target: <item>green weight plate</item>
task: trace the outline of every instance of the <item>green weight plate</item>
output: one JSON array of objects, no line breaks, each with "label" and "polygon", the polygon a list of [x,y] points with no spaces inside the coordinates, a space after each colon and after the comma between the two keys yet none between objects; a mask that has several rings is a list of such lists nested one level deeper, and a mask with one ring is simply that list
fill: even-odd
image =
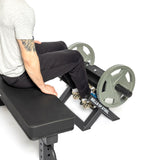
[{"label": "green weight plate", "polygon": [[135,76],[133,71],[129,67],[122,65],[115,65],[107,70],[107,71],[103,73],[98,83],[97,88],[97,96],[100,102],[107,107],[115,107],[119,106],[125,102],[128,98],[126,97],[121,93],[116,91],[115,88],[116,85],[119,84],[121,85],[132,92],[134,88],[135,84]]},{"label": "green weight plate", "polygon": [[75,50],[79,51],[81,54],[85,62],[87,62],[91,65],[93,65],[95,61],[95,54],[93,49],[92,48],[92,47],[85,43],[81,43],[77,42],[79,43],[75,43],[68,47],[68,49]]}]

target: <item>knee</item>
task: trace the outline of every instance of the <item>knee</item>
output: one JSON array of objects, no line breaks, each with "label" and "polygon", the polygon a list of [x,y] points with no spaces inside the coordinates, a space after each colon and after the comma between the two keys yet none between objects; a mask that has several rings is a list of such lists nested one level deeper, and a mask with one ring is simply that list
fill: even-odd
[{"label": "knee", "polygon": [[68,49],[68,48],[64,41],[60,41],[58,42],[62,45],[63,49]]},{"label": "knee", "polygon": [[83,58],[80,52],[76,50],[73,50],[74,54],[73,52],[75,60],[78,62],[84,62],[83,59]]}]

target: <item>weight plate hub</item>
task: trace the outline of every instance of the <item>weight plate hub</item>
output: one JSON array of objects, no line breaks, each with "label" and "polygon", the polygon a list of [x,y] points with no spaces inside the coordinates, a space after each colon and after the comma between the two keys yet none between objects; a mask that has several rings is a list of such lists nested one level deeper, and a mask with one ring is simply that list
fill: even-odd
[{"label": "weight plate hub", "polygon": [[107,70],[107,71],[103,73],[98,83],[97,88],[97,96],[100,102],[107,107],[115,107],[119,106],[125,102],[128,98],[121,93],[117,91],[116,91],[115,87],[118,83],[119,84],[128,90],[132,92],[134,88],[135,84],[135,76],[133,71],[129,67],[122,65],[115,65]]},{"label": "weight plate hub", "polygon": [[87,62],[91,65],[93,65],[95,61],[95,54],[93,49],[92,48],[92,47],[85,43],[75,43],[70,46],[68,48],[72,50],[76,50],[80,52],[85,62]]}]

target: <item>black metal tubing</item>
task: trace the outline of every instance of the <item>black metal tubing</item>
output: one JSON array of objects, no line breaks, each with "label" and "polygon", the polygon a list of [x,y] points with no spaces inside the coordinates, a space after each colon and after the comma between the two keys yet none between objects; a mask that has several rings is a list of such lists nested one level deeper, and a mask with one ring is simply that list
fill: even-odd
[{"label": "black metal tubing", "polygon": [[100,78],[104,72],[104,70],[103,70],[97,66],[95,65],[91,65],[85,62],[85,65],[88,77],[89,83],[92,85],[96,88],[97,88],[97,85]]},{"label": "black metal tubing", "polygon": [[[88,117],[85,121],[83,121],[74,113],[73,113],[75,116],[75,123],[77,126],[78,127],[83,131],[90,129],[91,127],[98,118],[100,116],[101,112],[96,108],[95,108]],[[69,85],[60,97],[59,99],[60,99],[64,104],[67,100],[71,95],[71,90],[72,90],[70,86]]]},{"label": "black metal tubing", "polygon": [[77,126],[78,127],[83,131],[90,129],[91,127],[99,117],[101,114],[101,112],[96,108],[95,108],[88,117],[85,121],[82,121],[76,114],[75,117],[76,115],[75,122],[75,123]]},{"label": "black metal tubing", "polygon": [[[74,113],[73,113],[75,116],[75,123],[77,127],[78,127],[83,131],[90,129],[91,127],[98,118],[100,116],[101,112],[97,109],[95,108],[88,117],[85,121],[83,121]],[[60,97],[59,99],[60,99],[64,104],[67,100],[71,95],[71,90],[72,90],[70,86],[69,85]]]},{"label": "black metal tubing", "polygon": [[46,137],[45,137],[39,140],[39,160],[57,160],[56,155],[54,148],[54,143],[57,143],[58,141],[58,135],[52,135],[54,136]]},{"label": "black metal tubing", "polygon": [[93,110],[86,120],[85,120],[84,124],[85,124],[84,130],[90,129],[91,127],[99,117],[101,115],[101,111],[98,109],[97,108],[93,109]]},{"label": "black metal tubing", "polygon": [[[92,96],[90,96],[89,100],[98,108],[94,108],[90,115],[89,115],[85,121],[81,120],[75,113],[73,113],[75,116],[75,122],[76,126],[80,128],[83,131],[90,129],[91,127],[99,117],[102,113],[103,114],[108,118],[113,121],[115,121],[121,119],[117,116],[110,110],[99,102],[98,99],[97,99]],[[64,92],[60,98],[60,99],[64,104],[69,97],[70,97],[71,93],[71,89],[69,86]]]},{"label": "black metal tubing", "polygon": [[64,104],[67,100],[71,95],[71,93],[72,89],[69,85],[60,97],[59,99],[60,99]]}]

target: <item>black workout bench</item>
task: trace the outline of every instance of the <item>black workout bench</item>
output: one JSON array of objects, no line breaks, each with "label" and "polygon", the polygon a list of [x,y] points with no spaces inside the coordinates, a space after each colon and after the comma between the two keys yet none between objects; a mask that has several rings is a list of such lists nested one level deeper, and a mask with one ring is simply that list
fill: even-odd
[{"label": "black workout bench", "polygon": [[39,90],[36,86],[31,88],[25,89],[21,89],[9,86],[9,85],[4,82],[1,76],[0,77],[0,106],[5,105],[6,105],[8,109],[29,138],[29,139],[33,140],[37,140],[39,139],[40,160],[56,160],[56,155],[54,149],[54,145],[58,140],[58,134],[61,133],[72,130],[74,127],[74,115],[56,96],[44,94]]},{"label": "black workout bench", "polygon": [[[99,102],[99,100],[91,95],[89,99],[93,104],[97,108],[92,108],[92,111],[85,121],[81,120],[76,114],[69,110],[65,104],[64,104],[68,99],[71,95],[72,87],[71,81],[69,77],[65,76],[59,78],[64,81],[68,86],[59,99],[55,96],[42,93],[37,86],[31,88],[23,89],[17,88],[10,86],[4,81],[0,74],[0,105],[6,105],[9,110],[24,131],[28,137],[32,140],[39,140],[40,160],[56,160],[56,155],[54,149],[54,145],[58,140],[58,134],[63,132],[72,130],[74,128],[74,124],[76,125],[83,131],[90,129],[99,117],[102,114],[106,116],[109,120],[115,121],[120,118],[114,114],[110,109]],[[94,65],[92,66],[87,63],[85,63],[87,73],[89,82],[92,85],[96,88],[99,79],[104,72],[103,70],[98,67]]]}]

